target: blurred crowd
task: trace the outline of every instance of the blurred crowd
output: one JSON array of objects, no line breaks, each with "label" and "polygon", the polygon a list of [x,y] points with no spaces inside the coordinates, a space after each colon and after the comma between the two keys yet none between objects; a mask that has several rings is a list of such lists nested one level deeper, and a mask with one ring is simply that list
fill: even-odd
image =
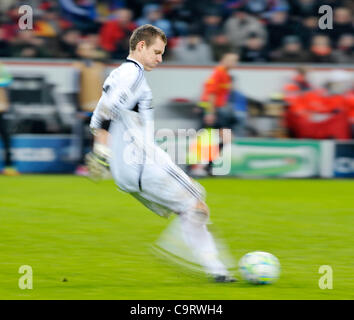
[{"label": "blurred crowd", "polygon": [[[175,62],[189,64],[199,64],[217,62],[223,53],[231,49],[240,54],[240,62],[271,62],[354,63],[354,33],[353,22],[354,0],[205,0],[201,1],[191,0],[104,0],[100,1],[92,0],[0,0],[0,57],[41,58],[57,58],[74,59],[79,57],[78,48],[83,42],[94,49],[96,59],[123,59],[127,56],[129,47],[128,40],[133,29],[143,24],[149,23],[163,29],[168,38],[168,46],[166,52],[166,59]],[[33,10],[33,30],[20,30],[18,23],[20,17],[19,10],[20,5],[30,5]],[[330,5],[333,9],[333,29],[320,29],[318,23],[321,16],[318,9],[322,5]]]},{"label": "blurred crowd", "polygon": [[354,139],[354,88],[353,76],[351,72],[345,70],[335,69],[327,73],[327,78],[322,86],[314,86],[309,79],[309,69],[305,67],[299,67],[296,74],[289,82],[284,85],[283,92],[283,96],[286,106],[286,110],[283,115],[284,124],[288,131],[289,136],[295,138],[328,139]]}]

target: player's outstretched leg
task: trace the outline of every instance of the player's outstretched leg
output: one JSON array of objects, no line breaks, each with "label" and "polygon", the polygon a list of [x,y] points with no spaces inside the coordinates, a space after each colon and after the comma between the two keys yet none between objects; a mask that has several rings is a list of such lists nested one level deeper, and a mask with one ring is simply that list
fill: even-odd
[{"label": "player's outstretched leg", "polygon": [[206,204],[200,201],[194,209],[190,212],[185,212],[180,214],[180,223],[184,240],[191,249],[201,265],[205,268],[206,272],[212,276],[216,282],[234,282],[237,280],[230,276],[227,269],[218,256],[217,248],[212,235],[208,230],[206,225],[209,218],[209,210]]}]

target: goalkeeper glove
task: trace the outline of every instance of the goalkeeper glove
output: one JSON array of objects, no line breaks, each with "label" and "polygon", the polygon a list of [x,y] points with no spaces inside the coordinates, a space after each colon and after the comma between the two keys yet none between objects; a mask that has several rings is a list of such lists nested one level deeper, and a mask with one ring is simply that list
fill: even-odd
[{"label": "goalkeeper glove", "polygon": [[108,147],[104,145],[99,143],[95,143],[92,152],[88,153],[85,158],[86,164],[88,168],[89,172],[88,177],[93,181],[97,182],[109,176],[110,171],[109,164],[109,160],[111,156],[111,153]]}]

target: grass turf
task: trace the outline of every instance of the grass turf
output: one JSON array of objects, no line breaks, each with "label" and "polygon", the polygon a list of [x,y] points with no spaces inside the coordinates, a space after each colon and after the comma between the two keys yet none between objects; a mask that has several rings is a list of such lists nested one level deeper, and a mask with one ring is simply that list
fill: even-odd
[{"label": "grass turf", "polygon": [[[212,283],[202,276],[197,277],[181,271],[178,267],[164,262],[152,254],[149,248],[166,226],[167,221],[150,212],[133,198],[116,190],[113,180],[94,184],[84,178],[71,176],[24,176],[17,177],[0,177],[0,299],[245,299],[354,299],[354,293],[354,212],[353,181],[337,180],[263,180],[207,179],[201,180],[208,193],[207,201],[211,209],[213,227],[228,245],[235,259],[239,259],[247,252],[257,250],[271,252],[279,258],[282,269],[280,280],[274,285],[252,286],[243,281],[233,284],[222,284]],[[21,290],[18,285],[20,265],[30,265],[33,270],[33,290]],[[330,265],[333,270],[333,290],[320,290],[319,285],[319,269],[320,265]]]}]

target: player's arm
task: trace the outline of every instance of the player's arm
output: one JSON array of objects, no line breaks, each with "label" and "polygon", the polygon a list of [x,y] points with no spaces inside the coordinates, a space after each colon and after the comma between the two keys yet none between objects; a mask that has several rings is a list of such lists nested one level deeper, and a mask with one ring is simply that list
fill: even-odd
[{"label": "player's arm", "polygon": [[103,90],[101,98],[93,113],[90,125],[91,130],[94,131],[102,128],[102,126],[105,120],[114,120],[117,116],[120,109],[131,109],[135,103],[134,91],[138,82],[139,84],[140,75],[137,69],[133,65],[133,68],[126,68],[124,71],[117,74],[112,73],[103,85]]}]

